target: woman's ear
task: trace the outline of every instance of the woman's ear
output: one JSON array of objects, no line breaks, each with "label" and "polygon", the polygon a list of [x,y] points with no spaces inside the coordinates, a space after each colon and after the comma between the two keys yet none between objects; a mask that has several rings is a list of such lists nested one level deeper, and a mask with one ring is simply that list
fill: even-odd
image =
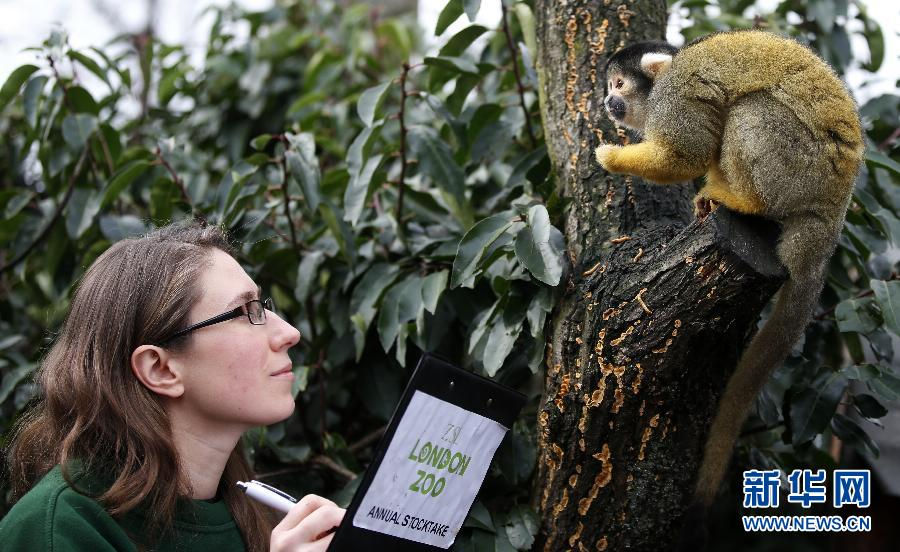
[{"label": "woman's ear", "polygon": [[144,386],[155,393],[173,398],[180,397],[184,392],[184,386],[181,376],[180,366],[165,349],[152,345],[141,345],[134,350],[131,356],[131,368],[134,374]]}]

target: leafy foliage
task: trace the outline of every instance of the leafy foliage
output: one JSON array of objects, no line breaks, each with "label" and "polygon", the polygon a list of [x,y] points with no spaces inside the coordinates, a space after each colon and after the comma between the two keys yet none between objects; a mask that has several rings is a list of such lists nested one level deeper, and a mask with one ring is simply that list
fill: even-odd
[{"label": "leafy foliage", "polygon": [[[537,189],[549,190],[547,153],[524,140],[526,120],[537,126],[536,95],[528,93],[526,115],[520,104],[505,35],[474,24],[447,38],[440,54],[417,62],[420,38],[408,19],[380,19],[364,4],[340,11],[332,2],[284,2],[265,12],[218,9],[202,63],[194,65],[183,46],[123,39],[99,49],[73,50],[61,30],[35,50],[40,62],[17,69],[0,89],[1,129],[8,138],[0,156],[4,174],[0,191],[3,296],[0,329],[0,430],[4,435],[36,391],[29,377],[66,311],[74,286],[87,266],[114,241],[187,216],[226,226],[240,245],[240,260],[304,336],[294,356],[299,408],[292,419],[247,435],[257,470],[296,492],[336,493],[364,468],[373,450],[369,435],[389,419],[403,386],[421,351],[432,351],[512,385],[523,385],[536,375],[544,349],[543,328],[562,269],[562,244]],[[492,490],[477,507],[482,523],[466,530],[461,543],[480,530],[507,547],[530,542],[535,521],[525,509],[528,480],[535,458],[530,415],[500,452],[505,468],[490,475]],[[480,3],[460,1],[458,17],[474,18]],[[485,217],[496,222],[490,236],[481,235]],[[466,50],[481,35],[485,41],[480,53]]]},{"label": "leafy foliage", "polygon": [[[535,459],[534,418],[545,343],[544,328],[565,276],[559,200],[541,138],[534,71],[534,20],[527,2],[515,3],[503,16],[516,43],[511,49],[503,30],[472,24],[450,37],[445,29],[458,18],[472,22],[481,2],[449,0],[434,30],[440,45],[437,54],[423,57],[420,38],[410,20],[376,18],[365,4],[338,10],[335,2],[292,0],[260,12],[218,8],[203,59],[195,66],[184,47],[128,36],[101,48],[71,50],[64,32],[56,32],[35,51],[40,61],[16,69],[0,89],[0,131],[7,137],[0,151],[0,373],[0,435],[5,435],[37,390],[29,378],[66,313],[75,284],[88,265],[115,240],[188,216],[226,226],[240,245],[240,260],[305,337],[294,353],[298,410],[288,421],[253,431],[247,436],[257,471],[297,494],[314,491],[347,500],[372,451],[372,436],[387,421],[420,351],[430,351],[531,394],[530,404],[504,443],[458,542],[459,550],[528,550],[537,527],[527,505]],[[825,305],[793,362],[780,372],[760,400],[758,414],[767,431],[753,438],[753,447],[775,463],[793,455],[812,463],[832,432],[865,451],[875,448],[853,417],[834,414],[842,396],[867,420],[884,414],[880,401],[900,398],[892,340],[899,325],[898,240],[897,96],[886,96],[861,106],[871,145],[825,294]],[[777,29],[801,32],[839,68],[853,61],[837,35],[847,1],[786,2],[764,20]],[[722,16],[707,17],[704,0],[678,2],[693,15],[688,38],[714,29],[753,25],[740,14],[751,1],[721,1]],[[866,68],[875,70],[884,54],[879,25],[859,14],[873,55]],[[803,23],[789,26],[786,13],[798,13]]]}]

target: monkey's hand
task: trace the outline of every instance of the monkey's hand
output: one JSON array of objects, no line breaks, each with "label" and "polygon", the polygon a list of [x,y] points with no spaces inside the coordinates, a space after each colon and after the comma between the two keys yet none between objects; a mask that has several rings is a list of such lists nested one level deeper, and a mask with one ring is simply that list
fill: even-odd
[{"label": "monkey's hand", "polygon": [[617,145],[607,144],[599,145],[595,150],[595,156],[600,165],[606,170],[610,172],[618,172],[614,166],[614,160],[615,156],[622,147]]}]

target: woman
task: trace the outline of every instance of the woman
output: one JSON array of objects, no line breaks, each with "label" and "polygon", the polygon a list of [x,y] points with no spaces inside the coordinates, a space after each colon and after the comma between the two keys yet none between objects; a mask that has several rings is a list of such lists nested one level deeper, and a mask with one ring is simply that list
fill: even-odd
[{"label": "woman", "polygon": [[299,331],[271,311],[271,302],[259,296],[257,286],[230,254],[227,242],[217,227],[168,226],[141,238],[122,240],[111,247],[90,266],[77,288],[67,320],[36,375],[42,391],[41,401],[20,420],[8,451],[13,495],[23,496],[0,523],[0,542],[5,550],[252,550],[324,551],[330,541],[329,530],[339,524],[344,511],[322,497],[306,496],[275,526],[270,509],[251,500],[236,487],[236,481],[252,479],[252,472],[242,453],[240,437],[248,428],[279,422],[293,413],[291,362],[286,351],[300,340]]}]

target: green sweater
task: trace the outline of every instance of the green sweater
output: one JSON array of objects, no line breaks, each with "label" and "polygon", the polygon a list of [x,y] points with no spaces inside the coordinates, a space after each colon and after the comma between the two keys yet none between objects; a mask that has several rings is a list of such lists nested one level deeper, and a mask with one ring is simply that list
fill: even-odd
[{"label": "green sweater", "polygon": [[[139,548],[132,539],[143,540],[145,516],[140,507],[117,519],[112,518],[97,501],[76,491],[63,480],[60,467],[56,466],[49,472],[25,495],[21,498],[0,522],[0,547],[5,551],[53,552],[66,551],[89,551],[94,552],[152,550],[164,551],[213,550],[217,552],[244,551],[245,547],[239,531],[230,512],[223,501],[185,500],[177,509],[172,530],[154,544],[141,543]],[[96,489],[96,483],[83,477],[73,477],[78,489]]]}]

